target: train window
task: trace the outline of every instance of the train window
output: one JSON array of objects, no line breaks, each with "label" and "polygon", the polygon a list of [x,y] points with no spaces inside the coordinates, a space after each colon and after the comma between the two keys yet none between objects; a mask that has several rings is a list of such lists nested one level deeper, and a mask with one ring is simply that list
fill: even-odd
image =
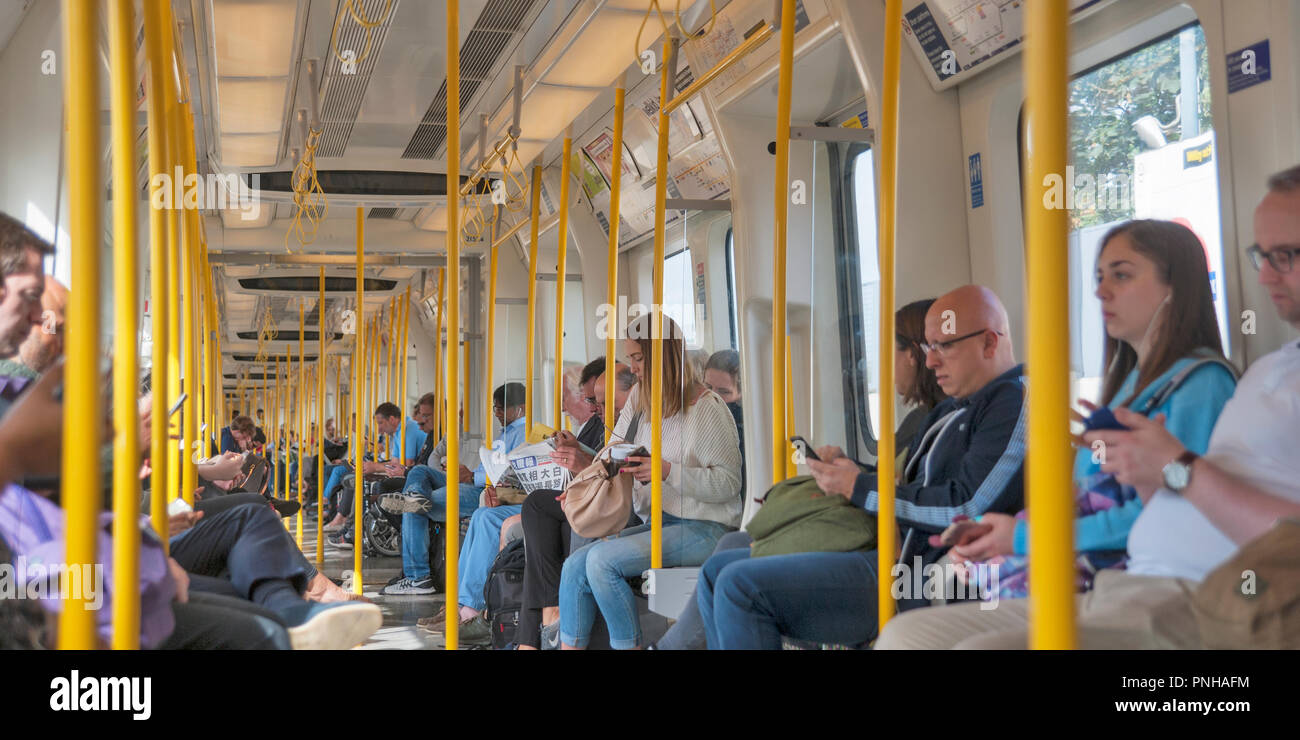
[{"label": "train window", "polygon": [[695,282],[693,278],[693,265],[690,248],[687,247],[666,257],[664,265],[664,313],[675,321],[682,328],[688,347],[698,347],[697,329],[696,325]]},{"label": "train window", "polygon": [[856,229],[853,235],[856,240],[858,273],[856,277],[861,306],[860,318],[861,324],[854,333],[863,339],[858,371],[859,378],[865,368],[871,438],[875,437],[874,430],[879,429],[879,416],[878,319],[879,285],[880,281],[877,246],[876,200],[873,151],[866,147],[853,156],[850,167],[853,217]]},{"label": "train window", "polygon": [[1104,329],[1100,304],[1095,295],[1095,260],[1105,234],[1117,224],[1130,219],[1156,218],[1175,221],[1189,227],[1200,239],[1210,270],[1211,286],[1225,350],[1228,346],[1225,283],[1221,238],[1216,145],[1210,106],[1209,55],[1202,27],[1195,23],[1075,76],[1069,87],[1070,143],[1066,176],[1044,184],[1044,194],[1070,211],[1071,286],[1076,310],[1071,318],[1074,396],[1094,399],[1099,395],[1103,373]]}]

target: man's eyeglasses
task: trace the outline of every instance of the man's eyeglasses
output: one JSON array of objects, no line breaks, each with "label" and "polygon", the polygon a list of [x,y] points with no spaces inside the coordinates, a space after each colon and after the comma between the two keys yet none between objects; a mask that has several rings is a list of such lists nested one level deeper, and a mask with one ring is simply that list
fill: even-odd
[{"label": "man's eyeglasses", "polygon": [[1300,246],[1283,246],[1265,252],[1257,243],[1245,249],[1256,270],[1261,270],[1265,259],[1278,273],[1288,273],[1292,270],[1296,258],[1300,253]]},{"label": "man's eyeglasses", "polygon": [[600,405],[601,402],[594,396],[588,396],[583,398],[583,401],[591,405]]},{"label": "man's eyeglasses", "polygon": [[955,344],[964,340],[982,335],[986,332],[991,332],[1001,337],[1003,333],[990,329],[983,329],[946,341],[931,343],[922,342],[918,344],[922,351],[928,355],[932,351],[938,352],[942,356],[947,355]]}]

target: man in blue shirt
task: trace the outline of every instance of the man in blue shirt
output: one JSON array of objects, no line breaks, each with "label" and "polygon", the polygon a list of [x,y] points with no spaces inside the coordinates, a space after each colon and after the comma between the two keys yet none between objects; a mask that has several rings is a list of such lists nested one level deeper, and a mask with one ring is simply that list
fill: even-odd
[{"label": "man in blue shirt", "polygon": [[[402,544],[403,578],[383,589],[381,595],[430,595],[438,592],[430,574],[428,520],[445,521],[448,486],[447,474],[429,465],[417,465],[407,476],[403,492],[381,496],[380,505],[385,511],[402,514]],[[500,438],[503,450],[508,453],[525,442],[525,387],[521,384],[511,382],[498,387],[493,393],[494,413],[503,428]],[[459,516],[468,518],[478,506],[480,496],[489,483],[482,462],[473,471],[461,464],[458,473]],[[462,459],[467,459],[470,451],[462,448]]]}]

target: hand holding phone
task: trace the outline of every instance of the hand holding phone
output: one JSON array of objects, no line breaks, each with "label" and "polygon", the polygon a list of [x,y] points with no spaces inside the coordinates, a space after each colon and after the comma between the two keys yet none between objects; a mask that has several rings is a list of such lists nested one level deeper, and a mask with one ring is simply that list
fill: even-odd
[{"label": "hand holding phone", "polygon": [[806,439],[801,436],[794,436],[789,438],[789,441],[802,451],[803,456],[807,459],[821,461],[821,459],[815,451],[813,446]]},{"label": "hand holding phone", "polygon": [[970,519],[961,519],[952,523],[939,537],[941,545],[947,547],[964,546],[989,533],[993,528],[991,524],[980,522]]},{"label": "hand holding phone", "polygon": [[1116,418],[1112,410],[1106,407],[1099,407],[1092,414],[1083,421],[1085,431],[1112,430],[1128,430],[1128,427],[1120,423]]}]

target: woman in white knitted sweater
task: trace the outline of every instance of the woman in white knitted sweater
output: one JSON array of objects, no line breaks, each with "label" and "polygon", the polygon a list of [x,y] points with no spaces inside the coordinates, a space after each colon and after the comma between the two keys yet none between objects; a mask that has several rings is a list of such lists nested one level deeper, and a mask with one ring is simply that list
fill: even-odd
[{"label": "woman in white knitted sweater", "polygon": [[[663,567],[698,566],[710,555],[719,538],[739,525],[742,513],[741,488],[741,454],[734,420],[724,401],[702,384],[684,358],[681,331],[671,319],[663,317],[663,392],[662,457]],[[560,636],[563,649],[585,649],[598,607],[607,624],[612,648],[633,649],[642,646],[635,596],[625,579],[637,576],[650,567],[651,532],[648,522],[577,550],[564,562],[560,588]],[[613,431],[612,443],[625,439],[634,417],[639,417],[633,438],[625,440],[652,449],[650,414],[651,379],[648,365],[653,347],[648,316],[642,316],[630,325],[624,347],[639,384],[632,389]],[[650,522],[650,457],[631,457],[622,472],[634,478],[634,508],[641,521]]]}]

